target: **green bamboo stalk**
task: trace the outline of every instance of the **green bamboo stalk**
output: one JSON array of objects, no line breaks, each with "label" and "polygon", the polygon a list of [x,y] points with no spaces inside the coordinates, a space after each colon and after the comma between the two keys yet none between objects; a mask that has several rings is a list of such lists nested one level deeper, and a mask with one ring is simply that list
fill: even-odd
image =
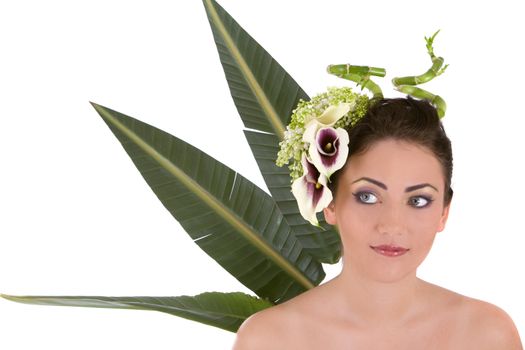
[{"label": "green bamboo stalk", "polygon": [[333,74],[338,76],[343,74],[347,74],[352,73],[350,74],[370,75],[382,77],[386,76],[386,70],[383,68],[374,67],[366,66],[358,66],[347,64],[340,64],[338,65],[329,65],[327,68],[328,73]]},{"label": "green bamboo stalk", "polygon": [[417,98],[427,100],[431,103],[436,107],[439,118],[443,118],[445,114],[446,110],[446,102],[439,95],[435,95],[425,90],[415,86],[407,85],[401,85],[394,88],[401,92]]},{"label": "green bamboo stalk", "polygon": [[330,65],[326,68],[328,73],[338,76],[338,77],[352,81],[356,83],[362,87],[362,89],[367,88],[373,95],[373,100],[383,98],[383,94],[380,87],[370,79],[370,76],[375,76],[384,77],[387,71],[383,68],[364,66],[356,66],[348,64],[340,64],[338,65]]},{"label": "green bamboo stalk", "polygon": [[433,79],[444,71],[448,65],[446,65],[442,70],[441,68],[445,60],[441,57],[435,57],[432,61],[433,63],[430,69],[429,69],[424,73],[418,76],[413,76],[397,77],[392,79],[392,83],[396,86],[403,85],[417,85],[425,83]]},{"label": "green bamboo stalk", "polygon": [[443,57],[436,57],[433,50],[433,42],[436,36],[439,32],[439,29],[433,36],[429,38],[425,37],[427,50],[432,62],[431,68],[421,75],[415,76],[396,77],[392,79],[393,86],[406,85],[417,85],[425,83],[429,81],[442,74],[448,66],[448,64],[442,68],[444,61]]},{"label": "green bamboo stalk", "polygon": [[440,119],[444,116],[446,109],[446,102],[439,96],[433,94],[423,89],[414,86],[425,83],[442,74],[448,66],[448,64],[443,67],[444,61],[443,57],[438,57],[434,54],[433,43],[435,38],[440,30],[438,30],[429,38],[425,37],[427,51],[432,61],[432,66],[423,74],[416,76],[395,77],[391,80],[397,90],[414,97],[427,100],[433,104],[436,108]]}]

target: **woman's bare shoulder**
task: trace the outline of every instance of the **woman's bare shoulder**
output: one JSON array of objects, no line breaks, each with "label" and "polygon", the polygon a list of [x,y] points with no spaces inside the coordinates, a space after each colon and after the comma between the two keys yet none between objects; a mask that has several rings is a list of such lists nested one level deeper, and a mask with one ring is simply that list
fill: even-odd
[{"label": "woman's bare shoulder", "polygon": [[466,312],[468,323],[468,330],[471,335],[471,339],[479,339],[479,349],[493,349],[497,348],[513,350],[521,350],[523,349],[517,329],[511,317],[501,308],[491,303],[469,297],[465,297]]},{"label": "woman's bare shoulder", "polygon": [[252,315],[244,321],[238,330],[234,345],[232,350],[242,350],[247,349],[251,350],[266,349],[280,349],[283,343],[283,339],[286,335],[287,313],[283,311],[281,306],[277,305],[258,312]]},{"label": "woman's bare shoulder", "polygon": [[458,333],[458,341],[465,341],[463,348],[490,349],[498,349],[523,350],[516,326],[509,315],[501,308],[488,302],[466,296],[427,282],[424,282],[428,288],[430,300],[437,300],[436,306],[445,313],[443,314],[448,322],[453,322],[455,328]]}]

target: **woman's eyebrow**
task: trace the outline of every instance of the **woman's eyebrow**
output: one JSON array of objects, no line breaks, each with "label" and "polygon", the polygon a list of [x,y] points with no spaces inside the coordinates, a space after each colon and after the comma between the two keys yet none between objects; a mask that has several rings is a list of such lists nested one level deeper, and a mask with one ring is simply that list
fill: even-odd
[{"label": "woman's eyebrow", "polygon": [[[352,184],[359,181],[363,181],[363,180],[374,184],[386,190],[389,188],[383,183],[377,180],[367,177],[362,177],[352,182]],[[424,184],[413,185],[415,186],[410,186],[405,189],[405,192],[411,192],[421,188],[427,187],[431,187],[433,189],[437,192],[439,192],[437,188],[432,185],[428,183],[422,183]]]}]

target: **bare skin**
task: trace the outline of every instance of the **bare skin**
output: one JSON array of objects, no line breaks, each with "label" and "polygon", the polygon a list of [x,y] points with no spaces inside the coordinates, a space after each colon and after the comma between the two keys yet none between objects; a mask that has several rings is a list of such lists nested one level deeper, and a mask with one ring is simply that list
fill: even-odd
[{"label": "bare skin", "polygon": [[[444,229],[450,206],[443,203],[444,180],[439,162],[429,150],[401,141],[385,140],[376,143],[363,155],[354,155],[342,171],[334,200],[324,212],[327,222],[338,227],[344,249],[343,269],[337,277],[286,302],[253,315],[239,329],[233,350],[282,349],[408,349],[494,349],[523,350],[516,328],[508,315],[502,310],[491,304],[461,295],[421,280],[416,275],[417,268],[428,254],[436,234]],[[393,257],[378,253],[373,247],[382,244],[396,245],[409,249],[405,254]]]},{"label": "bare skin", "polygon": [[466,297],[418,279],[422,300],[426,300],[427,304],[416,302],[410,316],[401,321],[389,323],[367,324],[360,321],[355,313],[344,314],[345,309],[330,298],[337,293],[337,280],[334,279],[287,302],[263,311],[253,316],[244,323],[239,333],[234,349],[270,349],[274,350],[287,349],[371,349],[375,350],[408,349],[470,349],[475,350],[504,349],[515,350],[522,349],[517,331],[508,315],[502,310],[488,303]]}]

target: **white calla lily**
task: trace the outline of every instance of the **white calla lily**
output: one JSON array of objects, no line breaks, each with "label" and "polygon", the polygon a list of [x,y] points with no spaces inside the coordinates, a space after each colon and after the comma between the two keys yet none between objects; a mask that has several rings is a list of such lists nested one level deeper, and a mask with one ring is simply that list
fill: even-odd
[{"label": "white calla lily", "polygon": [[318,130],[324,126],[317,121],[316,120],[312,120],[305,129],[304,133],[303,134],[303,141],[308,143],[310,144],[315,143],[315,141],[316,135]]},{"label": "white calla lily", "polygon": [[340,128],[335,129],[330,127],[325,128],[322,128],[317,131],[314,142],[310,142],[309,150],[308,152],[312,163],[320,173],[324,175],[329,179],[332,174],[343,167],[347,159],[349,151],[348,145],[349,141],[347,130]]},{"label": "white calla lily", "polygon": [[303,154],[302,162],[304,175],[294,181],[292,185],[292,192],[297,201],[301,215],[314,226],[320,226],[316,216],[316,213],[321,211],[330,204],[333,198],[331,191],[327,186],[327,177],[319,172],[313,164]]},{"label": "white calla lily", "polygon": [[310,123],[315,122],[319,123],[321,127],[325,127],[332,126],[355,106],[355,102],[351,103],[340,103],[337,105],[331,105],[326,108],[322,114],[317,117],[310,120],[305,120],[305,127],[308,128]]},{"label": "white calla lily", "polygon": [[[342,167],[346,161],[348,153],[348,134],[344,129],[340,128],[335,129],[331,127],[355,105],[355,103],[341,103],[337,105],[331,105],[317,118],[312,119],[306,124],[303,136],[303,142],[308,143],[310,158],[319,171],[329,178],[334,172]],[[320,134],[321,130],[335,130],[335,132],[329,131],[324,131]],[[319,135],[322,136],[320,141]]]}]

